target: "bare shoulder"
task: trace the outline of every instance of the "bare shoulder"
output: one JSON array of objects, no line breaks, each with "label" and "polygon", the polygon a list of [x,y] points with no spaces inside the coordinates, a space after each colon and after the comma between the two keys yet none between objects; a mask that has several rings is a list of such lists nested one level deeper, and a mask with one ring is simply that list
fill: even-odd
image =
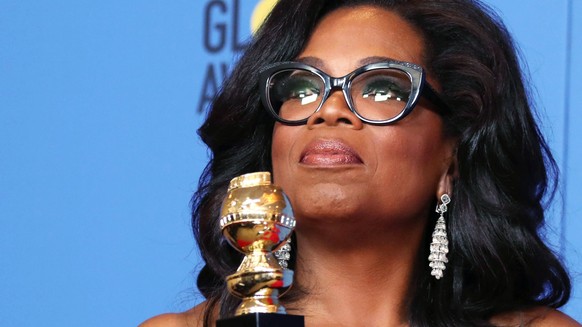
[{"label": "bare shoulder", "polygon": [[204,311],[208,303],[204,302],[187,311],[179,313],[168,313],[159,315],[151,318],[142,323],[137,327],[202,327],[203,323]]},{"label": "bare shoulder", "polygon": [[550,308],[545,308],[537,308],[531,311],[530,313],[533,319],[531,326],[534,327],[558,326],[569,327],[582,327],[582,325],[576,321],[572,318],[558,310]]},{"label": "bare shoulder", "polygon": [[492,323],[498,326],[517,326],[540,327],[552,327],[556,326],[567,327],[582,327],[582,325],[567,315],[555,309],[546,307],[537,307],[524,311],[507,313],[497,316],[492,319]]}]

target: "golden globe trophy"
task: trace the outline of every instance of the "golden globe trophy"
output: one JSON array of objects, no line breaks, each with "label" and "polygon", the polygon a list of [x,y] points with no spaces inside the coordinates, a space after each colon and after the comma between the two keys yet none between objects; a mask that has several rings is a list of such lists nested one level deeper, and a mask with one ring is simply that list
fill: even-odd
[{"label": "golden globe trophy", "polygon": [[261,327],[271,326],[286,327],[304,326],[304,316],[288,315],[278,299],[291,285],[293,280],[293,271],[281,267],[273,253],[288,240],[295,226],[295,219],[288,199],[281,189],[271,183],[271,175],[268,171],[241,175],[231,180],[226,197],[222,206],[220,224],[223,234],[231,246],[244,254],[244,258],[236,273],[228,276],[226,281],[229,292],[242,300],[233,317],[217,320],[217,327],[244,327],[248,326]]}]

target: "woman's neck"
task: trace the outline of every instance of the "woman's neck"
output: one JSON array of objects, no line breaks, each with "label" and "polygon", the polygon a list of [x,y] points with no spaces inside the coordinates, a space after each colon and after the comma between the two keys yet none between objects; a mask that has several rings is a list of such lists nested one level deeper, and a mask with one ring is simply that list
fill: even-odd
[{"label": "woman's neck", "polygon": [[426,223],[422,222],[407,226],[331,226],[299,229],[297,233],[298,252],[295,274],[295,283],[306,293],[304,297],[289,305],[290,313],[304,314],[308,326],[393,326],[406,325],[406,298],[413,273],[414,265]]}]

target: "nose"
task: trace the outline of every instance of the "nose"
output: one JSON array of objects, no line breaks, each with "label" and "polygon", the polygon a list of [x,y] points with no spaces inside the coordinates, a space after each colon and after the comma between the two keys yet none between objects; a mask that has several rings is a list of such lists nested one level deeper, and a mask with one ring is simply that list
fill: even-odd
[{"label": "nose", "polygon": [[354,129],[360,129],[363,127],[363,123],[350,109],[344,95],[341,90],[336,90],[331,93],[329,97],[325,100],[320,109],[308,118],[307,123],[307,127],[311,129],[317,126],[345,126]]}]

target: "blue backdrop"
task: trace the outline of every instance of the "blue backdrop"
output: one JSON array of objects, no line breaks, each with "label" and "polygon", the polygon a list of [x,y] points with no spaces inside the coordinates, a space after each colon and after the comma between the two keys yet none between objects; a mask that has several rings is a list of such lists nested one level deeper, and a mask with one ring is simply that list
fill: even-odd
[{"label": "blue backdrop", "polygon": [[[191,236],[189,221],[189,201],[208,155],[195,133],[204,116],[200,110],[250,35],[250,20],[258,0],[174,0],[120,1],[58,0],[48,1],[0,0],[0,326],[132,326],[158,313],[185,310],[201,301],[194,286],[196,273],[200,266],[198,251]],[[577,142],[582,136],[582,84],[577,77],[582,75],[582,1],[556,0],[549,9],[546,0],[488,0],[507,22],[527,60],[544,130],[562,170],[561,190],[551,211],[547,232],[550,242],[566,259],[575,281],[575,294],[565,311],[582,321],[582,261],[580,257],[582,221],[582,149]]]}]

